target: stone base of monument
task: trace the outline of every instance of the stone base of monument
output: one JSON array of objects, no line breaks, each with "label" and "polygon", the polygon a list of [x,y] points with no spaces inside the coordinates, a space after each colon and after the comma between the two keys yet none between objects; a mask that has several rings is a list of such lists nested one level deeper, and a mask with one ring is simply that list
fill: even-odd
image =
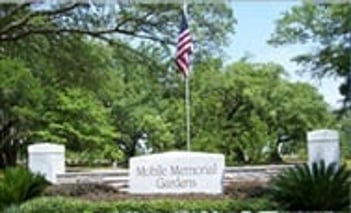
[{"label": "stone base of monument", "polygon": [[[121,192],[129,193],[129,173],[128,169],[121,169],[109,168],[111,169],[100,170],[102,169],[95,170],[74,172],[70,171],[62,174],[58,174],[57,177],[58,184],[64,184],[87,183],[95,183],[106,184],[114,187]],[[252,165],[244,166],[226,167],[224,173],[224,179],[223,184],[225,188],[234,184],[239,183],[257,182],[264,183],[268,182],[271,178],[279,173],[284,170],[294,166],[295,165],[288,165]]]},{"label": "stone base of monument", "polygon": [[164,153],[147,155],[131,158],[129,165],[129,193],[134,194],[175,194],[194,193],[217,194],[221,194],[223,191],[223,187],[225,164],[225,160],[224,155],[218,154],[195,152],[168,152]]}]

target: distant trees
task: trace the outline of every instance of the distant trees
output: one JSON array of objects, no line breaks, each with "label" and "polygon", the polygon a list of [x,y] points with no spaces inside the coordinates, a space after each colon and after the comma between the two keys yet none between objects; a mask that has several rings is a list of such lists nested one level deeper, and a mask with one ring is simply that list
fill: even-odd
[{"label": "distant trees", "polygon": [[[104,6],[96,6],[97,13],[88,4],[70,3],[43,6],[37,3],[30,2],[21,4],[4,4],[0,6],[0,56],[1,70],[0,97],[2,105],[0,107],[0,168],[15,164],[16,154],[20,144],[27,144],[42,140],[65,143],[71,151],[79,152],[83,149],[98,151],[104,150],[103,153],[116,157],[107,146],[117,141],[117,136],[124,135],[116,130],[117,124],[113,123],[110,116],[115,98],[110,91],[116,89],[116,85],[109,86],[110,82],[115,82],[117,69],[131,72],[130,64],[143,64],[147,72],[160,71],[166,55],[169,59],[168,49],[174,45],[180,19],[180,6],[144,5],[115,5],[113,12],[101,13]],[[232,12],[227,5],[217,5],[213,7],[202,5],[190,7],[193,22],[199,22],[194,30],[197,47],[204,52],[220,52],[220,46],[233,31],[234,20]],[[205,10],[214,18],[208,19],[200,14]],[[149,57],[152,52],[160,52],[157,58]],[[114,144],[113,150],[118,150]]]},{"label": "distant trees", "polygon": [[346,108],[351,101],[351,57],[351,4],[348,2],[335,4],[331,3],[320,4],[305,1],[301,6],[295,6],[285,13],[277,22],[276,30],[271,39],[270,43],[276,46],[291,44],[304,44],[308,43],[314,45],[313,51],[296,56],[294,60],[304,66],[304,72],[309,73],[313,76],[319,77],[328,76],[336,76],[341,77],[345,80],[340,87],[340,93],[345,97],[344,104]]},{"label": "distant trees", "polygon": [[0,62],[0,104],[1,102],[0,111],[0,168],[7,166],[12,166],[16,164],[17,157],[17,153],[19,149],[20,142],[27,138],[28,130],[35,126],[36,120],[40,115],[38,112],[43,97],[43,93],[40,89],[40,81],[36,78],[33,75],[30,71],[20,60],[1,59]]},{"label": "distant trees", "polygon": [[[0,168],[16,164],[16,153],[30,143],[45,141],[65,144],[70,155],[115,159],[123,163],[136,154],[139,141],[144,139],[154,152],[185,149],[184,94],[183,82],[172,66],[170,50],[178,32],[179,10],[178,6],[140,5],[135,7],[120,5],[114,15],[102,17],[89,11],[86,5],[77,4],[56,6],[45,10],[37,10],[30,3],[22,5],[1,5],[0,28],[0,134]],[[264,162],[279,159],[276,153],[277,141],[282,137],[286,137],[294,143],[295,149],[302,148],[306,131],[314,128],[334,126],[334,117],[328,111],[328,106],[316,89],[307,84],[285,81],[283,68],[275,63],[254,64],[243,60],[225,67],[216,57],[232,32],[235,21],[231,10],[226,5],[206,6],[190,6],[192,21],[197,23],[192,28],[198,48],[194,56],[194,70],[191,80],[191,133],[193,150],[225,153],[228,164]]]},{"label": "distant trees", "polygon": [[333,126],[335,121],[333,116],[328,111],[328,106],[316,89],[306,83],[293,83],[284,79],[284,71],[281,66],[269,63],[265,64],[256,64],[241,61],[220,69],[209,62],[205,63],[196,70],[192,80],[193,122],[193,147],[200,150],[225,152],[228,163],[242,162],[247,163],[274,161],[280,160],[277,151],[278,140],[284,137],[289,139],[296,151],[304,146],[306,132],[315,128],[324,128]]}]

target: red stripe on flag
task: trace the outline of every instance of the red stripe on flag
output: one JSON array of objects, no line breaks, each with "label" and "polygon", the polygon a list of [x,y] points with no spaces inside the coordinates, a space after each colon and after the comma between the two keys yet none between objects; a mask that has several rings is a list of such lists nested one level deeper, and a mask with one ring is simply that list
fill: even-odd
[{"label": "red stripe on flag", "polygon": [[177,47],[176,59],[175,61],[179,71],[183,73],[186,78],[189,74],[190,62],[190,55],[192,51],[192,40],[190,32],[184,15],[183,17],[181,29],[181,32],[179,33]]}]

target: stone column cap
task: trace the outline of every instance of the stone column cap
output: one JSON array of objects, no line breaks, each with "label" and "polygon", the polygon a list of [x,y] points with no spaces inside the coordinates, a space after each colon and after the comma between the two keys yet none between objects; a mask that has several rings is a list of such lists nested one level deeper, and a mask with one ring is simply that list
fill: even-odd
[{"label": "stone column cap", "polygon": [[63,153],[65,150],[65,146],[60,144],[48,143],[37,143],[39,144],[35,144],[28,146],[28,152],[33,153]]},{"label": "stone column cap", "polygon": [[328,141],[335,140],[336,143],[339,139],[339,135],[337,131],[328,129],[321,129],[319,130],[311,131],[307,133],[307,137],[308,141]]}]

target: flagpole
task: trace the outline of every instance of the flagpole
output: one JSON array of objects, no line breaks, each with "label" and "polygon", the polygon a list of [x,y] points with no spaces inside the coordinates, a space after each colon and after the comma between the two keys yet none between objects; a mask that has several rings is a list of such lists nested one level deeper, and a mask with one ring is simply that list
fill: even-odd
[{"label": "flagpole", "polygon": [[[185,76],[185,101],[186,119],[186,133],[187,149],[188,153],[191,149],[190,143],[191,145],[190,136],[190,107],[189,90],[189,86],[190,70],[190,65],[189,68],[188,72]],[[183,5],[183,11],[185,16],[187,17],[187,7],[186,0],[184,0]]]},{"label": "flagpole", "polygon": [[186,77],[185,78],[185,99],[186,117],[186,129],[187,147],[187,151],[189,151],[191,150],[190,143],[190,109],[189,92],[189,76],[188,76]]}]

